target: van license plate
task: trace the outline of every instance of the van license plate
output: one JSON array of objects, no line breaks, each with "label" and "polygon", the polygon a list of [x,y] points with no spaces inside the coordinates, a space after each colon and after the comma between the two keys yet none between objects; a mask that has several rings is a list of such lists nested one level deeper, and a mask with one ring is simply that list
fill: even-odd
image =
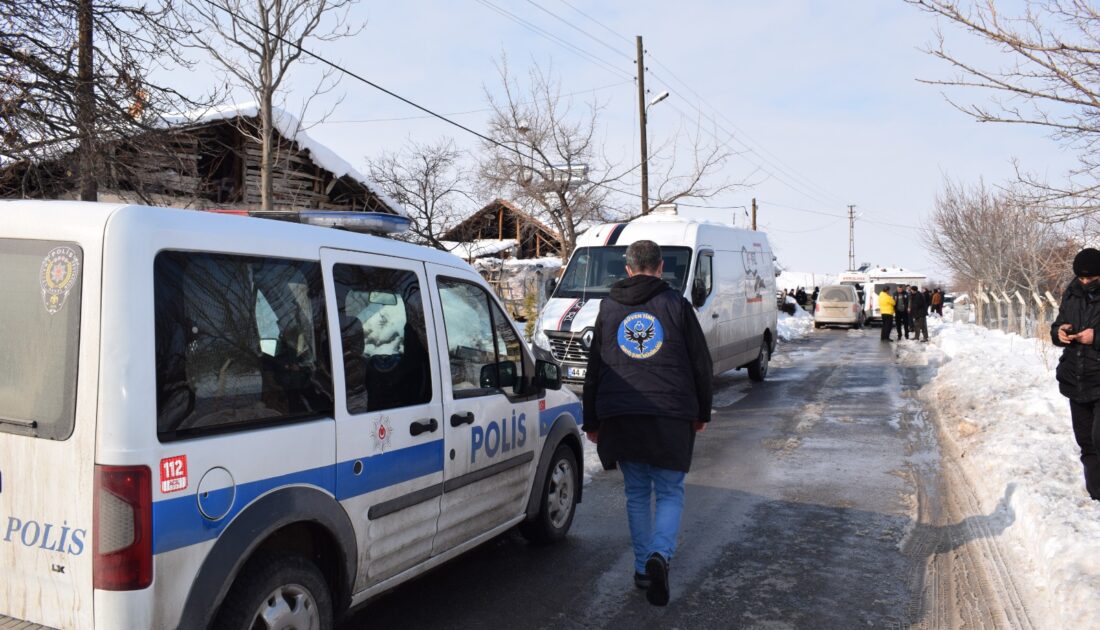
[{"label": "van license plate", "polygon": [[567,377],[571,378],[580,379],[585,378],[586,374],[586,367],[567,367]]}]

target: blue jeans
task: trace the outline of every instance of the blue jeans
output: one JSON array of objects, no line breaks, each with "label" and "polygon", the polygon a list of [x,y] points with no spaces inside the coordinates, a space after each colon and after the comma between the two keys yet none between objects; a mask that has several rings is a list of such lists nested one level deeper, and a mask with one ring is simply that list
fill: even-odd
[{"label": "blue jeans", "polygon": [[[667,560],[671,560],[675,550],[684,501],[684,472],[664,469],[640,463],[621,461],[617,463],[623,474],[627,513],[635,558],[635,571],[644,574],[646,561],[652,553],[659,553]],[[653,509],[651,497],[656,494],[656,510]]]}]

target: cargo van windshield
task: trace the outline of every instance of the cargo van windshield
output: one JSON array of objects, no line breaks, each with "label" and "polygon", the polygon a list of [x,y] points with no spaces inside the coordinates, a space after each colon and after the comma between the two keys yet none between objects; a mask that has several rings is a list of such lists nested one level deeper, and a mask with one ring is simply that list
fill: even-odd
[{"label": "cargo van windshield", "polygon": [[0,239],[0,341],[0,432],[28,435],[63,441],[72,433],[75,414],[83,252],[76,244],[39,240]]},{"label": "cargo van windshield", "polygon": [[[593,297],[602,297],[609,294],[611,286],[616,282],[627,277],[625,262],[626,246],[609,246],[605,247],[583,247],[576,250],[553,297],[578,298],[587,295]],[[691,261],[692,249],[685,247],[661,247],[664,266],[663,278],[672,288],[682,293],[684,289]]]}]

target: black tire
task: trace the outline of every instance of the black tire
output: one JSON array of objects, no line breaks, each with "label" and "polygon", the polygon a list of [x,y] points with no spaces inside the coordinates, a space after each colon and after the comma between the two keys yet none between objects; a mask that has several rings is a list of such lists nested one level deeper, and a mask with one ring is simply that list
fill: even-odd
[{"label": "black tire", "polygon": [[557,542],[565,538],[571,526],[575,514],[581,479],[580,473],[574,452],[568,445],[563,443],[558,445],[552,457],[541,492],[539,500],[539,510],[535,517],[520,524],[519,529],[522,535],[532,543],[545,545]]},{"label": "black tire", "polygon": [[748,369],[749,378],[753,381],[760,382],[764,381],[767,375],[768,371],[771,353],[770,345],[766,337],[762,342],[760,352],[756,360],[749,364]]},{"label": "black tire", "polygon": [[[273,628],[293,628],[297,630],[332,630],[334,622],[331,595],[323,576],[315,564],[297,554],[262,554],[250,560],[244,567],[227,594],[214,626],[219,629],[238,630],[255,630]],[[277,624],[271,627],[259,616],[265,611],[279,615]]]},{"label": "black tire", "polygon": [[822,324],[817,322],[814,323],[814,328],[817,329],[818,329],[822,328]]}]

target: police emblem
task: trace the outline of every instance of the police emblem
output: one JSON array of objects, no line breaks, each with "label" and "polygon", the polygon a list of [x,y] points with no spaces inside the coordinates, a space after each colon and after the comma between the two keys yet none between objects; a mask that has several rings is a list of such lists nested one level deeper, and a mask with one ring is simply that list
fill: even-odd
[{"label": "police emblem", "polygon": [[78,281],[80,269],[80,260],[76,251],[72,247],[63,246],[52,249],[45,257],[40,267],[40,285],[46,310],[52,315],[58,313],[62,308],[70,292]]},{"label": "police emblem", "polygon": [[389,418],[383,415],[378,418],[374,423],[372,437],[376,447],[380,450],[384,451],[393,430]]},{"label": "police emblem", "polygon": [[629,357],[635,359],[647,359],[656,354],[662,347],[664,338],[663,329],[659,321],[654,315],[644,312],[636,312],[627,316],[620,325],[617,340],[620,349]]}]

